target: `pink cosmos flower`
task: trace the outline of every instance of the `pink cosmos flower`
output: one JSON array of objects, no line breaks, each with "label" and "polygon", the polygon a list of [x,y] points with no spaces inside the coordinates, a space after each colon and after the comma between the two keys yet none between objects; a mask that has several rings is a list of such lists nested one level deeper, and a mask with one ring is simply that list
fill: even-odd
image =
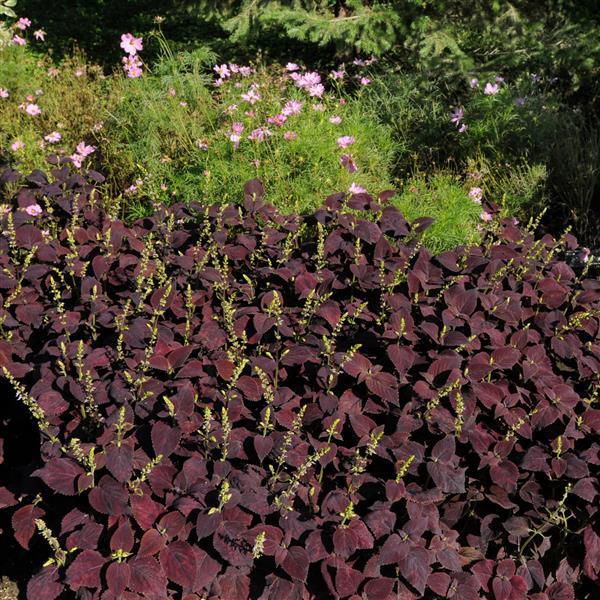
[{"label": "pink cosmos flower", "polygon": [[37,116],[41,114],[41,110],[37,104],[33,103],[27,103],[25,107],[25,112],[30,115],[33,116]]},{"label": "pink cosmos flower", "polygon": [[4,88],[0,88],[0,98],[7,98],[9,97],[9,93],[8,90]]},{"label": "pink cosmos flower", "polygon": [[494,95],[498,93],[499,89],[499,85],[488,82],[485,87],[484,90],[484,94],[489,96],[490,95]]},{"label": "pink cosmos flower", "polygon": [[50,68],[49,68],[47,73],[49,77],[55,78],[54,77],[58,76],[59,72],[59,71],[56,67],[52,67]]},{"label": "pink cosmos flower", "polygon": [[479,84],[478,79],[474,78],[472,78],[469,83],[469,84],[472,90],[473,89],[477,88]]},{"label": "pink cosmos flower", "polygon": [[273,117],[268,117],[267,120],[268,123],[273,124],[279,127],[284,126],[282,125],[286,122],[287,118],[286,116],[282,114],[278,114]]},{"label": "pink cosmos flower", "polygon": [[469,192],[468,194],[470,199],[474,202],[480,204],[483,196],[483,190],[479,187],[472,187]]},{"label": "pink cosmos flower", "polygon": [[231,129],[233,133],[241,134],[242,133],[244,129],[244,125],[242,123],[238,122],[233,122],[232,125]]},{"label": "pink cosmos flower", "polygon": [[281,114],[287,117],[299,114],[301,111],[303,104],[302,102],[295,100],[291,100],[286,102],[282,110],[281,109]]},{"label": "pink cosmos flower", "polygon": [[325,106],[321,103],[317,103],[312,105],[312,109],[315,111],[319,112],[323,112],[326,110]]},{"label": "pink cosmos flower", "polygon": [[364,60],[359,58],[355,58],[353,61],[353,64],[357,66],[365,66],[365,64],[366,64]]},{"label": "pink cosmos flower", "polygon": [[92,128],[95,132],[101,131],[104,127],[104,122],[102,121],[95,123]]},{"label": "pink cosmos flower", "polygon": [[76,148],[76,152],[81,155],[81,156],[86,157],[90,155],[96,151],[96,147],[92,145],[86,145],[84,141],[81,141],[77,146]]},{"label": "pink cosmos flower", "polygon": [[136,55],[130,55],[122,58],[123,68],[129,78],[136,78],[141,77],[143,72],[141,68],[142,62],[140,58]]},{"label": "pink cosmos flower", "polygon": [[260,101],[261,97],[260,93],[257,91],[255,87],[251,87],[248,92],[241,95],[242,99],[248,102],[253,106],[256,102]]},{"label": "pink cosmos flower", "polygon": [[16,34],[15,34],[12,39],[12,43],[15,45],[22,46],[26,45],[26,40],[22,37]]},{"label": "pink cosmos flower", "polygon": [[143,38],[137,38],[130,33],[126,33],[121,35],[121,41],[120,46],[127,54],[132,55],[136,55],[138,51],[143,51]]},{"label": "pink cosmos flower", "polygon": [[296,132],[292,131],[286,131],[283,136],[285,140],[290,141],[295,140],[298,138],[298,134]]},{"label": "pink cosmos flower", "polygon": [[252,67],[246,66],[240,66],[239,68],[239,72],[243,77],[247,77],[251,75],[253,71]]},{"label": "pink cosmos flower", "polygon": [[309,96],[313,97],[322,98],[323,94],[324,94],[325,90],[324,86],[320,83],[312,85],[308,88]]},{"label": "pink cosmos flower", "polygon": [[285,67],[288,72],[291,72],[298,71],[300,67],[296,63],[288,62]]},{"label": "pink cosmos flower", "polygon": [[341,69],[339,70],[332,70],[331,73],[331,77],[335,80],[340,80],[344,78],[345,76],[345,71]]},{"label": "pink cosmos flower", "polygon": [[176,95],[176,90],[172,87],[168,89],[167,95],[170,97],[175,97]]},{"label": "pink cosmos flower", "polygon": [[187,105],[189,104],[185,101],[180,101],[180,106],[185,107],[189,106]]},{"label": "pink cosmos flower", "polygon": [[85,71],[81,68],[77,68],[74,72],[75,77],[77,77],[78,78],[83,76]]},{"label": "pink cosmos flower", "polygon": [[231,104],[233,105],[229,105],[226,109],[227,114],[231,114],[237,110],[238,109],[238,105],[236,104]]},{"label": "pink cosmos flower", "polygon": [[584,246],[578,256],[581,262],[587,263],[589,260],[591,253],[590,249]]},{"label": "pink cosmos flower", "polygon": [[31,26],[31,20],[25,17],[20,17],[22,18],[19,18],[15,25],[19,29],[23,31],[27,29],[27,28]]},{"label": "pink cosmos flower", "polygon": [[342,105],[346,105],[347,103],[347,102],[344,98],[340,98],[339,100],[339,104]]},{"label": "pink cosmos flower", "polygon": [[340,157],[340,163],[346,168],[349,173],[353,173],[357,171],[357,167],[352,155],[350,154],[345,154]]},{"label": "pink cosmos flower", "polygon": [[254,166],[254,167],[258,169],[260,165],[260,160],[256,159],[254,159],[250,161],[250,164]]},{"label": "pink cosmos flower", "polygon": [[196,140],[196,145],[199,149],[204,151],[208,151],[209,146],[208,144],[208,140]]},{"label": "pink cosmos flower", "polygon": [[355,194],[366,193],[367,191],[366,189],[359,185],[355,183],[352,183],[349,189],[349,193]]},{"label": "pink cosmos flower", "polygon": [[493,220],[493,215],[490,213],[486,211],[483,211],[480,215],[481,220],[485,221],[483,222],[488,222]]},{"label": "pink cosmos flower", "polygon": [[372,80],[366,77],[361,77],[360,80],[359,80],[361,85],[366,86],[370,84]]},{"label": "pink cosmos flower", "polygon": [[34,31],[34,37],[39,41],[45,41],[46,34],[45,30],[41,29]]},{"label": "pink cosmos flower", "polygon": [[213,70],[219,75],[221,79],[226,79],[230,77],[231,76],[231,72],[227,64],[224,64],[220,65],[214,65]]},{"label": "pink cosmos flower", "polygon": [[451,111],[451,115],[450,121],[455,124],[459,125],[464,116],[464,109],[457,107],[456,107]]},{"label": "pink cosmos flower", "polygon": [[25,148],[25,145],[23,141],[19,140],[15,140],[10,146],[12,151],[15,152]]},{"label": "pink cosmos flower", "polygon": [[252,140],[256,140],[257,142],[261,142],[272,135],[272,132],[266,127],[261,127],[255,129],[249,134],[248,139]]},{"label": "pink cosmos flower", "polygon": [[505,81],[503,77],[501,76],[496,76],[495,79],[496,82],[499,83],[503,83]]},{"label": "pink cosmos flower", "polygon": [[25,212],[29,215],[33,217],[35,217],[41,215],[43,211],[40,205],[36,203],[28,206],[25,208]]},{"label": "pink cosmos flower", "polygon": [[61,140],[62,136],[59,132],[55,131],[43,137],[45,138],[43,139],[50,143],[56,143]]},{"label": "pink cosmos flower", "polygon": [[337,144],[340,149],[344,149],[354,144],[356,139],[352,136],[342,136],[337,139]]},{"label": "pink cosmos flower", "polygon": [[334,115],[329,118],[329,122],[335,125],[339,125],[342,121],[342,119],[340,116]]},{"label": "pink cosmos flower", "polygon": [[69,157],[76,168],[81,168],[84,157],[78,154],[74,153]]},{"label": "pink cosmos flower", "polygon": [[468,127],[469,126],[463,123],[464,124],[461,124],[458,130],[459,133],[463,133],[467,131]]}]

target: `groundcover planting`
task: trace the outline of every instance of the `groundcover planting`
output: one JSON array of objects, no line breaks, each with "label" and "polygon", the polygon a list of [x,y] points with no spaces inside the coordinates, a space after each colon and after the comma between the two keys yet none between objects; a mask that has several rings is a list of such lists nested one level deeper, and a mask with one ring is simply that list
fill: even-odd
[{"label": "groundcover planting", "polygon": [[261,201],[263,186],[256,180],[247,183],[243,205],[158,207],[156,215],[128,226],[101,209],[98,172],[71,173],[67,165],[57,163],[48,176],[36,171],[26,178],[11,169],[2,174],[6,203],[0,218],[0,365],[4,392],[0,444],[0,548],[30,600],[168,598],[345,598],[377,600],[413,598],[573,599],[599,597],[600,543],[597,497],[600,459],[599,360],[600,282],[575,274],[559,257],[578,245],[572,236],[539,239],[510,220],[492,220],[481,244],[433,256],[419,243],[428,219],[408,224],[384,192],[375,200],[365,193],[331,195],[322,209],[310,216],[283,215]]}]

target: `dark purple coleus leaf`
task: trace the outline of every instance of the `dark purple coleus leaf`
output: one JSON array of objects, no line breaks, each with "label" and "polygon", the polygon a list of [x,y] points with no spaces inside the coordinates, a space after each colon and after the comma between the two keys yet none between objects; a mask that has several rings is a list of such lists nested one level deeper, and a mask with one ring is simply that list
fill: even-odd
[{"label": "dark purple coleus leaf", "polygon": [[118,482],[109,475],[104,475],[93,489],[89,492],[89,503],[94,509],[103,514],[114,516],[122,515],[127,513],[129,509],[128,502],[129,498],[129,494],[124,485]]},{"label": "dark purple coleus leaf", "polygon": [[308,554],[305,549],[296,545],[284,550],[284,556],[282,560],[281,565],[285,572],[293,579],[301,581],[306,581],[310,561]]},{"label": "dark purple coleus leaf", "polygon": [[54,491],[64,495],[75,495],[77,492],[77,481],[78,477],[86,473],[77,463],[68,458],[53,458],[47,462],[44,466],[32,474],[39,477]]},{"label": "dark purple coleus leaf", "polygon": [[124,483],[130,480],[133,470],[133,455],[134,457],[133,447],[129,444],[123,443],[118,446],[116,444],[108,446],[105,451],[106,457],[106,467],[117,481]]},{"label": "dark purple coleus leaf", "polygon": [[12,515],[12,525],[15,538],[23,548],[28,549],[31,538],[36,530],[35,519],[41,519],[45,513],[42,509],[35,505],[31,504],[20,508]]},{"label": "dark purple coleus leaf", "polygon": [[116,562],[112,562],[108,567],[106,571],[106,582],[109,590],[117,598],[122,595],[129,584],[131,575],[130,566],[126,563]]},{"label": "dark purple coleus leaf", "polygon": [[196,559],[191,546],[183,541],[173,541],[166,546],[160,553],[159,560],[165,574],[170,580],[182,586],[186,590],[192,590],[196,576]]},{"label": "dark purple coleus leaf", "polygon": [[66,587],[60,582],[61,574],[57,565],[48,565],[30,579],[27,585],[27,600],[54,600],[60,597]]},{"label": "dark purple coleus leaf", "polygon": [[101,586],[101,580],[100,573],[106,561],[98,551],[88,550],[84,550],[77,555],[66,571],[66,582],[72,590],[76,591],[82,587],[96,589]]}]

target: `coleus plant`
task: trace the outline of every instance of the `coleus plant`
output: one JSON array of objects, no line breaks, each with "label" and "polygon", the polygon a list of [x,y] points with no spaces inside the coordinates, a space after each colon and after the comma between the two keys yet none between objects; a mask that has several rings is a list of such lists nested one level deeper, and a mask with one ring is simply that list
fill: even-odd
[{"label": "coleus plant", "polygon": [[329,196],[323,209],[310,216],[283,215],[264,203],[261,183],[249,181],[241,205],[157,207],[156,216],[127,225],[102,206],[98,172],[73,173],[54,157],[52,170],[23,177],[11,169],[2,174],[6,204],[0,219],[0,366],[5,393],[0,443],[0,524],[13,535],[2,536],[2,550],[29,549],[34,569],[25,576],[26,597],[35,600],[73,597],[94,599],[175,598],[348,598],[357,599],[430,598],[567,600],[599,596],[600,526],[598,515],[600,354],[600,282],[575,274],[559,255],[577,244],[572,236],[538,238],[508,220],[495,222],[481,244],[431,256],[419,241],[428,219],[409,224],[389,202],[391,193]]}]

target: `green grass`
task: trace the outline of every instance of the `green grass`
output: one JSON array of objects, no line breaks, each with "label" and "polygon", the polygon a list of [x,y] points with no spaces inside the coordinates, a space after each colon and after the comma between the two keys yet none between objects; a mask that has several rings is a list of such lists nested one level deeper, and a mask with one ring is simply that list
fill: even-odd
[{"label": "green grass", "polygon": [[423,243],[434,252],[440,252],[451,249],[462,244],[476,243],[480,238],[476,227],[480,222],[481,206],[473,202],[468,196],[468,192],[455,175],[439,172],[428,178],[417,175],[407,181],[398,197],[392,201],[401,210],[408,221],[423,217],[432,217],[435,222],[424,232]]}]

